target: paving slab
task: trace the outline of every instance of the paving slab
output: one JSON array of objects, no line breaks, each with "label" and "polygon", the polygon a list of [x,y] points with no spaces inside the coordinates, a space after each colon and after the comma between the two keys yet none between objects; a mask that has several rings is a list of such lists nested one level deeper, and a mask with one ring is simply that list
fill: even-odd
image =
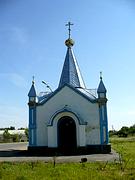
[{"label": "paving slab", "polygon": [[33,161],[39,161],[50,162],[54,162],[54,159],[56,163],[66,163],[77,162],[81,162],[81,159],[84,159],[88,161],[86,162],[110,162],[119,161],[119,155],[113,150],[108,154],[94,154],[86,155],[68,156],[59,156],[55,157],[39,156],[25,156],[25,153],[20,153],[27,151],[27,143],[4,143],[0,144],[0,162],[16,162]]}]

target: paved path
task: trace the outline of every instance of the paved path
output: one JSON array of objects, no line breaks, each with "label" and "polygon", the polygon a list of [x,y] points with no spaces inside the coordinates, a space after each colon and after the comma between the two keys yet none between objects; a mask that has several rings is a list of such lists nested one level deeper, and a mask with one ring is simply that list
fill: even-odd
[{"label": "paved path", "polygon": [[[37,161],[52,162],[54,161],[54,157],[38,156],[25,156],[25,154],[20,154],[21,151],[23,151],[27,150],[27,143],[7,143],[5,144],[0,144],[0,162],[7,161],[15,161],[19,162],[24,161]],[[97,162],[109,161],[113,162],[114,161],[118,161],[119,158],[117,153],[112,150],[113,151],[109,154],[93,154],[89,155],[73,156],[62,156],[56,157],[56,163],[73,162],[80,162],[81,160],[81,158],[87,158],[87,161],[90,162]]]},{"label": "paved path", "polygon": [[5,151],[18,150],[26,150],[27,148],[27,144],[29,143],[23,142],[25,143],[21,142],[23,143],[1,143],[0,146],[0,153],[1,151]]}]

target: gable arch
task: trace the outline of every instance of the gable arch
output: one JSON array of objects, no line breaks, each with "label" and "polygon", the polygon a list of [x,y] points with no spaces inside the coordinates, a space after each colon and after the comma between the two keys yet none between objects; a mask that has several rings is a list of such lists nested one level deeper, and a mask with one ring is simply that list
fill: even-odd
[{"label": "gable arch", "polygon": [[68,116],[72,118],[76,121],[77,124],[82,125],[87,125],[87,121],[86,123],[82,118],[77,115],[78,114],[74,112],[68,108],[65,108],[64,106],[64,108],[57,111],[51,116],[50,120],[49,120],[47,125],[49,126],[53,126],[54,122],[57,122],[60,118],[64,116]]},{"label": "gable arch", "polygon": [[64,117],[68,117],[72,118],[76,126],[76,134],[77,146],[84,146],[86,145],[85,136],[85,126],[87,123],[82,120],[77,114],[68,108],[67,107],[65,108],[64,106],[64,108],[55,112],[50,119],[48,123],[48,147],[58,147],[58,123],[60,119]]}]

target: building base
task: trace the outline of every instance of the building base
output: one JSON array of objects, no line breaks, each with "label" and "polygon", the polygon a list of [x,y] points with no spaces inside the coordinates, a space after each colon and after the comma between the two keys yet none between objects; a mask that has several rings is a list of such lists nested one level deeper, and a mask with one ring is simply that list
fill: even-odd
[{"label": "building base", "polygon": [[43,156],[43,155],[46,156],[54,156],[71,155],[79,155],[96,154],[107,154],[111,152],[111,144],[106,144],[108,145],[89,145],[85,147],[69,148],[52,148],[45,146],[28,146],[28,152],[30,155]]}]

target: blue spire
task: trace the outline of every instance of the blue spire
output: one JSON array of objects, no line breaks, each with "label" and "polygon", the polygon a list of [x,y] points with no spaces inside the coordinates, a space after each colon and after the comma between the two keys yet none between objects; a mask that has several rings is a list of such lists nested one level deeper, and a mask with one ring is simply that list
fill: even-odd
[{"label": "blue spire", "polygon": [[34,84],[34,79],[32,82],[32,85],[28,94],[29,97],[36,97],[36,92]]},{"label": "blue spire", "polygon": [[59,84],[59,88],[60,87],[67,83],[68,84],[69,84],[75,87],[80,87],[85,88],[85,85],[80,71],[79,67],[72,50],[71,48],[72,44],[71,43],[71,39],[67,39],[69,40],[66,40],[65,44],[66,44],[68,48],[67,47],[67,51],[64,64],[63,67]]},{"label": "blue spire", "polygon": [[100,81],[97,91],[97,93],[106,93],[107,91],[102,80],[102,77],[100,77]]}]

